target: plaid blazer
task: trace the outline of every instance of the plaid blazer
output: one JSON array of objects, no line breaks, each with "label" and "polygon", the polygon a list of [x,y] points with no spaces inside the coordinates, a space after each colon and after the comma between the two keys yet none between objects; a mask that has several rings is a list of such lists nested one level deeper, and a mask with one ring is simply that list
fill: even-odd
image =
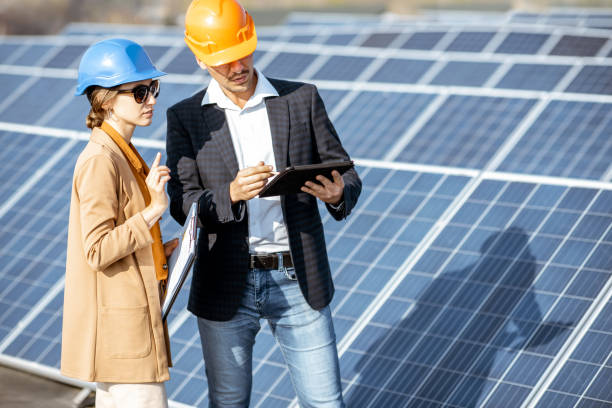
[{"label": "plaid blazer", "polygon": [[[205,89],[171,107],[167,112],[167,162],[172,177],[168,185],[171,215],[182,225],[193,201],[199,202],[199,220],[203,228],[198,244],[198,252],[193,274],[188,309],[197,316],[212,320],[222,321],[231,319],[239,306],[247,278],[249,253],[247,207],[245,201],[230,205],[229,186],[239,169],[224,111],[215,105],[201,105]],[[315,86],[301,83],[269,79],[280,95],[265,100],[270,124],[276,168],[283,169],[291,165],[300,165],[349,159],[326,112],[324,105]],[[330,304],[334,291],[327,255],[322,224],[315,198],[305,192],[281,197],[281,206],[288,232],[291,253],[299,285],[306,300],[315,309],[320,309]],[[328,205],[327,209],[335,219],[341,220],[351,212],[361,191],[361,180],[353,169],[342,175],[345,183],[343,204],[336,210]]]}]

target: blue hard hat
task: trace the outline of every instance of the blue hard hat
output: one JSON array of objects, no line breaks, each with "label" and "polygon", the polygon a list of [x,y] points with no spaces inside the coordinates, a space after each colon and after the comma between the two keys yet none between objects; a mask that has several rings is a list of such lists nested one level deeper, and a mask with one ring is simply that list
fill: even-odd
[{"label": "blue hard hat", "polygon": [[129,40],[117,38],[104,40],[91,45],[82,56],[78,71],[78,79],[76,95],[82,95],[87,88],[94,85],[109,88],[125,83],[164,76],[165,73],[157,70],[141,45]]}]

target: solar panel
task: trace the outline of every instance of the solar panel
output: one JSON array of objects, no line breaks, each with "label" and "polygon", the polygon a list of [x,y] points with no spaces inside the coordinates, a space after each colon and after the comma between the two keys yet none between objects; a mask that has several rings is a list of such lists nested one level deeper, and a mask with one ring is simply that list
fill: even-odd
[{"label": "solar panel", "polygon": [[553,55],[578,56],[595,56],[603,45],[608,39],[603,37],[583,37],[579,36],[565,35],[559,41],[552,50],[550,54]]},{"label": "solar panel", "polygon": [[[337,337],[343,387],[348,407],[581,407],[610,405],[611,296],[612,222],[611,110],[608,37],[586,23],[606,24],[609,15],[579,11],[535,14],[437,13],[413,19],[295,14],[280,28],[258,28],[259,46],[253,60],[266,75],[316,83],[344,146],[357,163],[364,187],[357,207],[347,221],[335,222],[320,205],[336,291],[332,306]],[[0,106],[0,159],[8,170],[1,177],[0,232],[0,356],[58,369],[66,232],[72,167],[88,136],[83,124],[88,107],[84,98],[73,98],[76,65],[84,46],[83,35],[102,38],[109,35],[138,36],[159,68],[171,74],[163,79],[152,127],[138,129],[133,141],[148,162],[164,145],[166,108],[204,87],[210,78],[199,69],[178,28],[87,25],[69,25],[61,36],[38,40],[6,37],[0,41],[0,85],[5,97]],[[169,318],[174,363],[167,389],[171,401],[189,406],[207,406],[209,400],[196,321],[185,309],[190,282],[186,283]],[[271,330],[264,324],[254,349],[254,379],[251,407],[286,407],[296,403],[292,384]],[[171,237],[179,228],[169,215],[163,216],[164,237]]]},{"label": "solar panel", "polygon": [[459,33],[447,48],[447,51],[476,52],[482,51],[483,49],[495,34],[492,32],[471,32],[467,31]]},{"label": "solar panel", "polygon": [[513,65],[496,86],[498,88],[531,90],[552,91],[564,77],[571,67],[569,65],[525,64],[518,63]]},{"label": "solar panel", "polygon": [[449,61],[430,83],[437,85],[472,86],[480,86],[484,84],[491,75],[495,72],[499,65],[495,63],[483,62],[475,62]]},{"label": "solar panel", "polygon": [[600,94],[610,94],[612,90],[612,68],[605,66],[590,66],[588,65],[583,67],[579,73],[568,87],[567,92],[591,93]]}]

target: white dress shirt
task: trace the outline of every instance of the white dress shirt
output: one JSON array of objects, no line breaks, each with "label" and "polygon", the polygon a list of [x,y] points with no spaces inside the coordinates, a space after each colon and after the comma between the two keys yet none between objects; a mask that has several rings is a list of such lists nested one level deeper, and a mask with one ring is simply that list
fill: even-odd
[{"label": "white dress shirt", "polygon": [[[232,102],[223,92],[218,82],[211,78],[207,91],[202,101],[202,105],[215,104],[225,112],[238,164],[240,169],[257,165],[261,161],[273,167],[273,171],[277,171],[275,162],[270,125],[264,98],[271,96],[278,96],[277,91],[261,73],[256,70],[258,80],[255,91],[242,109]],[[289,251],[289,244],[286,226],[282,212],[279,196],[262,198],[256,197],[247,201],[249,229],[249,245],[251,253],[269,253],[285,251]]]}]

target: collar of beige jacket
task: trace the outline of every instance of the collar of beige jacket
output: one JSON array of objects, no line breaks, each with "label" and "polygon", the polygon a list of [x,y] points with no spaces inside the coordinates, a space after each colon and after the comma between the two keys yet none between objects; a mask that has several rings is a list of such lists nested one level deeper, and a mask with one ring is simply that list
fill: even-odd
[{"label": "collar of beige jacket", "polygon": [[104,133],[110,137],[114,143],[125,156],[133,167],[138,173],[142,173],[147,174],[149,169],[140,159],[135,153],[135,149],[131,143],[128,144],[125,140],[114,127],[105,121],[104,121],[100,127],[103,133]]}]

